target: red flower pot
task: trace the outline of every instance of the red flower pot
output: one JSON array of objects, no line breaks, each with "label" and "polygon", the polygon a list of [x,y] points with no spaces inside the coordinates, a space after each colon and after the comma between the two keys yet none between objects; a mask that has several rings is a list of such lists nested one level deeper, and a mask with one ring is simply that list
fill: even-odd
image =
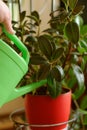
[{"label": "red flower pot", "polygon": [[[33,124],[29,127],[33,130],[63,130],[61,129],[66,128],[67,124],[59,125],[59,126],[56,124],[66,122],[69,120],[71,104],[71,91],[70,91],[64,94],[62,94],[55,99],[53,99],[49,96],[35,95],[34,96],[27,94],[25,98],[25,111],[27,120],[29,124]],[[47,128],[46,126],[47,124]]]}]

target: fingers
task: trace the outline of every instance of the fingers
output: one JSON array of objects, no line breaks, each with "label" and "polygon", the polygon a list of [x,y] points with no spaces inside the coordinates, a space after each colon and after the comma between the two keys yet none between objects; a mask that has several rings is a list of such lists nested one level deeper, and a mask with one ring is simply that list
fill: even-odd
[{"label": "fingers", "polygon": [[[12,33],[10,34],[14,34],[14,31],[12,27],[11,18],[10,12],[8,7],[4,2],[0,0],[0,23],[3,24],[7,32]],[[0,34],[2,31],[2,29],[0,29]]]},{"label": "fingers", "polygon": [[[7,32],[9,32],[11,34],[15,34],[15,31],[13,30],[11,22],[7,21],[6,21],[2,23],[4,26]],[[2,27],[0,27],[0,36],[2,33]]]},{"label": "fingers", "polygon": [[3,24],[6,30],[7,31],[11,34],[14,34],[15,33],[12,27],[11,21],[9,19],[5,19],[7,20],[3,22]]}]

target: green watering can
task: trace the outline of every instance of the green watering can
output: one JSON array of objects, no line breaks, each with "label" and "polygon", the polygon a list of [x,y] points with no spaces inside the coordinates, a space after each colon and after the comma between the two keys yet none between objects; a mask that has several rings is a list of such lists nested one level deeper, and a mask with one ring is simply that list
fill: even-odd
[{"label": "green watering can", "polygon": [[5,34],[10,40],[14,42],[14,43],[18,48],[21,51],[22,55],[21,57],[14,49],[13,49],[2,40],[0,38],[0,106],[1,106],[6,103],[15,99],[27,93],[32,91],[37,88],[43,85],[48,81],[46,80],[42,80],[38,82],[34,83],[24,86],[23,86],[19,88],[16,87],[20,81],[26,73],[28,70],[28,65],[30,57],[29,53],[27,49],[24,45],[18,38],[16,35],[9,34],[5,29],[4,27],[3,29],[2,29]]}]

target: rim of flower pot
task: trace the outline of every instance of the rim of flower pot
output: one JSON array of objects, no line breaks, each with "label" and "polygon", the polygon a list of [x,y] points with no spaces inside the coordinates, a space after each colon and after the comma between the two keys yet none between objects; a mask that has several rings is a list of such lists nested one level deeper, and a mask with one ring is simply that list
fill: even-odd
[{"label": "rim of flower pot", "polygon": [[[45,95],[41,94],[43,95],[39,94],[34,94],[34,95],[30,93],[25,94],[28,95],[30,95],[32,97],[49,97],[53,98],[48,94],[47,96],[47,94]],[[72,93],[71,89],[67,88],[64,88],[64,92],[59,95],[58,96],[58,97],[63,95],[67,95],[68,93]],[[55,99],[55,98],[54,97],[54,99]]]}]

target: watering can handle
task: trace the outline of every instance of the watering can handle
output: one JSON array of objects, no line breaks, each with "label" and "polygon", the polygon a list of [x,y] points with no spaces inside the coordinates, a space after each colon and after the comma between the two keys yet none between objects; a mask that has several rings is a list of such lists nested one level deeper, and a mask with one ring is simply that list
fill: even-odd
[{"label": "watering can handle", "polygon": [[8,32],[6,30],[2,24],[1,27],[2,25],[2,30],[8,38],[14,42],[14,43],[22,53],[22,55],[23,59],[26,61],[27,65],[29,61],[29,56],[30,58],[29,53],[27,49],[24,45],[15,34],[11,34]]}]

